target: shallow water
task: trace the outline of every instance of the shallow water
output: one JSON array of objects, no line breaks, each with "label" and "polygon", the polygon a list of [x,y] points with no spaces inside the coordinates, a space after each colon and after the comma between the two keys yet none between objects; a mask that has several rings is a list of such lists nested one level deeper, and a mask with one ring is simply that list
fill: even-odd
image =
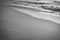
[{"label": "shallow water", "polygon": [[2,7],[1,14],[1,34],[0,34],[2,39],[5,40],[59,40],[60,38],[60,24],[59,24],[46,20],[35,18],[26,14],[21,13],[23,12],[18,12],[14,10],[13,10],[9,7]]}]

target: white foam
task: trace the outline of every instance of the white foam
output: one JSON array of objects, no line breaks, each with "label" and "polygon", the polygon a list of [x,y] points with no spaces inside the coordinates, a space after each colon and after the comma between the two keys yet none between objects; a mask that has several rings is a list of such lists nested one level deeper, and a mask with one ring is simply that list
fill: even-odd
[{"label": "white foam", "polygon": [[41,12],[36,12],[29,10],[25,9],[13,8],[11,8],[17,11],[19,11],[29,15],[34,17],[42,19],[47,20],[60,24],[60,17],[56,16],[55,16],[52,14]]}]

